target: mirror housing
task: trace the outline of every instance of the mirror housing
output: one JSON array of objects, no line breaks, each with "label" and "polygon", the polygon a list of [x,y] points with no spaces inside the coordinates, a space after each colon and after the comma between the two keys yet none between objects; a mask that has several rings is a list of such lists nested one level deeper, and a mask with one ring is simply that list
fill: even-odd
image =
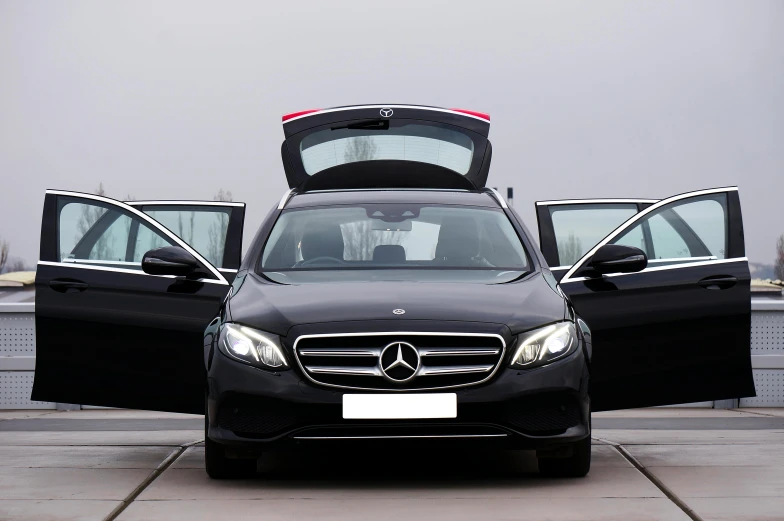
[{"label": "mirror housing", "polygon": [[148,251],[144,255],[142,261],[142,270],[146,273],[154,275],[163,275],[186,276],[190,275],[199,270],[200,266],[197,260],[183,248],[176,246],[167,246]]},{"label": "mirror housing", "polygon": [[647,267],[648,261],[647,257],[644,251],[638,248],[634,247],[620,245],[606,244],[598,249],[587,266],[600,275],[616,273],[629,273],[641,271]]}]

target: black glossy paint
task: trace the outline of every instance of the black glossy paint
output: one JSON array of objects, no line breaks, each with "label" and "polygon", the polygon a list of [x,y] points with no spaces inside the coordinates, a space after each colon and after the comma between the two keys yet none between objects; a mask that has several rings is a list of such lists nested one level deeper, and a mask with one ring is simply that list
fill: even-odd
[{"label": "black glossy paint", "polygon": [[[471,324],[489,323],[508,328],[513,334],[564,319],[563,299],[543,281],[541,273],[536,272],[515,283],[490,285],[480,284],[405,282],[393,282],[285,285],[269,282],[253,272],[248,274],[240,289],[232,295],[229,305],[232,320],[286,337],[291,327],[306,324],[319,324],[326,328],[347,321],[355,322],[385,320],[392,331],[400,329],[396,324],[412,320],[421,321],[419,326],[437,327],[440,322],[465,322]],[[399,307],[406,310],[400,319],[391,312]]]},{"label": "black glossy paint", "polygon": [[[32,396],[33,400],[196,413],[202,412],[205,380],[202,345],[204,327],[216,314],[229,289],[229,285],[151,275],[137,271],[74,263],[57,263],[57,224],[58,200],[66,196],[46,194],[41,235],[41,260],[56,264],[38,264],[36,276],[36,371]],[[229,230],[227,237],[236,242],[241,227]],[[79,201],[79,196],[66,198]]]},{"label": "black glossy paint", "polygon": [[[562,284],[563,291],[568,295],[579,315],[591,328],[593,344],[591,397],[595,411],[745,397],[754,395],[750,356],[750,279],[747,262],[735,262],[620,275]],[[702,287],[698,281],[721,274],[737,278],[737,283],[728,289],[715,290]]]},{"label": "black glossy paint", "polygon": [[[340,404],[341,392],[311,384],[294,361],[292,350],[295,339],[302,334],[393,331],[490,332],[500,334],[508,344],[506,359],[489,383],[459,390],[459,404],[506,404],[524,396],[571,392],[587,411],[589,384],[594,410],[740,397],[753,394],[749,352],[750,304],[748,267],[746,261],[608,276],[561,285],[568,298],[561,296],[526,228],[511,209],[505,210],[530,254],[533,272],[516,282],[496,285],[381,282],[364,283],[281,285],[264,279],[253,271],[266,239],[281,211],[273,208],[267,216],[242,263],[225,306],[218,308],[229,286],[136,274],[59,265],[41,265],[36,282],[39,355],[34,399],[187,412],[201,412],[206,380],[211,438],[235,445],[259,442],[217,427],[214,419],[224,400],[236,395],[275,399],[294,404]],[[580,354],[534,370],[508,369],[516,334],[554,322],[580,318],[591,328],[582,330]],[[231,361],[214,348],[218,327],[229,320],[279,335],[292,368],[277,372],[265,371]],[[435,202],[482,206],[498,205],[487,193],[391,190],[300,194],[290,199],[291,208],[367,202]],[[731,200],[730,254],[742,254],[742,225],[737,200]],[[517,432],[524,446],[579,439],[587,434],[587,412],[579,430],[535,441]],[[51,228],[53,199],[46,198],[41,256],[57,251],[48,241],[57,234]],[[49,286],[56,279],[87,285],[86,289],[62,287],[63,292]],[[406,309],[405,319],[391,313],[395,308]]]}]

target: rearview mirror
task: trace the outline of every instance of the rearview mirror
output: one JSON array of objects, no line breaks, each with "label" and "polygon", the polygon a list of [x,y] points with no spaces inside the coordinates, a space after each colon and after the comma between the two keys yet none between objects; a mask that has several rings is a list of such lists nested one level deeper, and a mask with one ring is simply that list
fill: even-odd
[{"label": "rearview mirror", "polygon": [[648,260],[644,251],[638,248],[628,246],[607,244],[599,248],[593,256],[588,266],[596,272],[600,274],[625,273],[639,272],[647,267]]},{"label": "rearview mirror", "polygon": [[156,275],[163,275],[186,276],[191,274],[197,270],[200,266],[197,260],[189,253],[181,247],[173,246],[168,246],[151,250],[145,253],[142,260],[142,268],[145,273]]}]

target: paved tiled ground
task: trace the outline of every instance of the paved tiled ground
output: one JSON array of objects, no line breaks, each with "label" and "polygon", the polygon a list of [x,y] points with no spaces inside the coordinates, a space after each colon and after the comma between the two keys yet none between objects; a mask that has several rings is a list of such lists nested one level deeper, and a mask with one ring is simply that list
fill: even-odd
[{"label": "paved tiled ground", "polygon": [[[691,519],[714,520],[784,520],[784,428],[743,428],[763,424],[753,418],[781,418],[782,410],[739,410],[651,409],[596,415],[597,423],[625,428],[594,429],[593,468],[586,479],[546,480],[537,476],[535,458],[526,452],[426,452],[273,454],[261,459],[256,479],[227,482],[210,481],[204,473],[200,430],[182,430],[179,425],[197,425],[199,418],[133,411],[96,410],[72,412],[0,412],[0,520],[195,520],[219,519],[312,520],[475,520],[479,519],[618,520],[687,520]],[[115,430],[119,420],[149,429],[156,419],[170,426],[167,430]],[[60,419],[74,420],[91,428],[104,425],[105,430],[70,430]],[[732,419],[720,429],[699,428],[701,417],[705,422]],[[177,459],[160,474],[155,469],[175,455]],[[35,429],[36,425],[59,426],[60,430]],[[621,453],[626,451],[641,468],[637,468]],[[652,418],[664,421],[654,425],[643,421]]]}]

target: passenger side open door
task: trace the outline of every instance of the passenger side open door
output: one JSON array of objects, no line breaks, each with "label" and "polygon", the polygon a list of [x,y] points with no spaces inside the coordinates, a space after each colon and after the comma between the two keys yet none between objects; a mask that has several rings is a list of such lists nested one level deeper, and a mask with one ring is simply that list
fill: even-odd
[{"label": "passenger side open door", "polygon": [[[577,313],[590,330],[593,347],[590,390],[593,410],[597,411],[755,396],[750,355],[750,275],[745,251],[741,211],[737,188],[717,188],[678,195],[648,206],[634,215],[587,251],[560,279],[560,288],[569,298]],[[647,254],[648,264],[643,271],[600,275],[591,266],[592,257],[602,246],[615,244],[640,248]],[[577,235],[559,236],[556,224],[555,241],[567,240]]]},{"label": "passenger side open door", "polygon": [[[240,262],[244,203],[176,201],[138,201],[127,204],[100,196],[49,189],[46,194],[42,221],[40,255],[36,277],[36,368],[32,399],[46,401],[192,413],[203,412],[205,377],[202,346],[204,329],[216,314]],[[166,246],[180,247],[200,266],[193,277],[147,274],[142,269],[142,258],[147,251]]]}]

